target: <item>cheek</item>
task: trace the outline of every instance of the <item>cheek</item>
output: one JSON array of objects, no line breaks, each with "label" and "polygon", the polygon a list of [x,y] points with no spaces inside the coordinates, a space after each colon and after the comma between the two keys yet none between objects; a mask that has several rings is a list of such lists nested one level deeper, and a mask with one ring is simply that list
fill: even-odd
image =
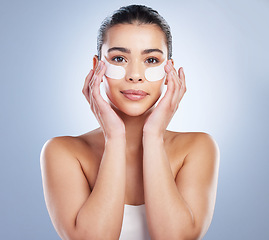
[{"label": "cheek", "polygon": [[106,77],[105,75],[103,78],[103,81],[105,89],[106,94],[109,95],[113,94],[113,91],[117,91],[117,88],[118,90],[120,86],[119,86],[122,82],[122,80],[111,79]]},{"label": "cheek", "polygon": [[150,83],[151,95],[155,97],[153,98],[159,98],[161,95],[163,91],[164,86],[165,78],[164,79],[159,81],[155,81]]}]

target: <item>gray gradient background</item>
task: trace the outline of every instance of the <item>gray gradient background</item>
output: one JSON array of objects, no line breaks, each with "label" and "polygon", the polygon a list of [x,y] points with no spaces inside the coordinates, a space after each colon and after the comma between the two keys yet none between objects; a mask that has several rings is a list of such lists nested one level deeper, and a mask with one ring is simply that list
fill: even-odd
[{"label": "gray gradient background", "polygon": [[[169,130],[182,131],[198,131],[210,133],[219,144],[221,157],[218,191],[214,217],[210,228],[204,239],[208,240],[247,239],[269,239],[268,208],[269,199],[268,176],[269,158],[268,116],[269,102],[269,59],[268,42],[269,4],[268,0],[244,1],[136,1],[157,9],[166,19],[171,27],[173,35],[173,57],[177,68],[183,65],[186,76],[187,91],[174,118],[169,126]],[[86,76],[92,66],[92,57],[96,52],[96,32],[104,17],[119,7],[134,2],[130,1],[62,1],[37,1],[31,0],[23,1],[13,0],[0,2],[0,18],[1,34],[0,43],[1,72],[0,103],[1,108],[0,125],[1,129],[0,206],[0,239],[45,239],[59,239],[51,223],[45,204],[43,196],[39,160],[40,151],[45,141],[55,136],[82,134],[98,126],[81,91]]]}]

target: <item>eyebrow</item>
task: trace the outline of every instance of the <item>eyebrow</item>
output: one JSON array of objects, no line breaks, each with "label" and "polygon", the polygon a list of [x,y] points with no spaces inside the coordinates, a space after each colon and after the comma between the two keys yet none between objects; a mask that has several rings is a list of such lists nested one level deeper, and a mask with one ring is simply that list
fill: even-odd
[{"label": "eyebrow", "polygon": [[[113,47],[108,49],[108,53],[114,51],[120,51],[126,53],[131,53],[131,50],[123,47]],[[146,49],[142,51],[142,54],[148,54],[154,52],[158,52],[162,54],[163,54],[163,51],[157,48],[153,48],[155,49]]]},{"label": "eyebrow", "polygon": [[126,53],[131,53],[130,49],[125,48],[121,47],[113,47],[108,49],[108,53],[112,51],[120,51]]},{"label": "eyebrow", "polygon": [[163,51],[159,49],[155,48],[156,49],[146,49],[142,51],[142,54],[146,54],[154,52],[158,52],[162,54],[163,54]]}]

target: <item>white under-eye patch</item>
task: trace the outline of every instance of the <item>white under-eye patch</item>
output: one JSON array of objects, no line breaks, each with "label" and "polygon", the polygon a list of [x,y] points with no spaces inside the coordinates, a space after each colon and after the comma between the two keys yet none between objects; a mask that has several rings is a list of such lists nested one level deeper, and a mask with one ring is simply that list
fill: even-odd
[{"label": "white under-eye patch", "polygon": [[[114,65],[108,62],[104,56],[102,59],[102,60],[105,64],[107,69],[106,68],[105,76],[106,76],[112,79],[121,79],[125,77],[126,71],[124,67],[120,66]],[[164,66],[166,65],[167,61],[164,61],[162,64],[156,67],[150,67],[145,70],[145,78],[149,81],[158,81],[165,77],[165,73]]]},{"label": "white under-eye patch", "polygon": [[162,64],[156,67],[150,67],[145,70],[145,78],[149,81],[158,81],[165,77],[165,73],[164,66],[166,65],[167,61],[164,61]]},{"label": "white under-eye patch", "polygon": [[102,58],[102,60],[105,64],[107,69],[106,70],[105,75],[110,78],[115,79],[121,79],[125,77],[126,72],[124,67],[120,66],[114,65],[110,63],[104,58]]}]

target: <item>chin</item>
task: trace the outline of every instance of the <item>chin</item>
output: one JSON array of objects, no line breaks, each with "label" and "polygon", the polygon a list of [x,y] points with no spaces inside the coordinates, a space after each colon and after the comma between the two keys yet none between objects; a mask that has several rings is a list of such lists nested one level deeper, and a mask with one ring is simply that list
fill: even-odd
[{"label": "chin", "polygon": [[133,117],[137,117],[143,115],[147,112],[148,112],[149,109],[144,109],[144,110],[140,108],[141,109],[131,108],[133,109],[128,108],[130,109],[127,109],[119,110],[126,115]]},{"label": "chin", "polygon": [[148,113],[154,106],[156,104],[151,105],[138,103],[134,104],[135,103],[131,104],[124,104],[116,105],[118,104],[113,104],[113,106],[112,106],[117,113],[121,115],[122,114],[133,117],[138,117]]}]

